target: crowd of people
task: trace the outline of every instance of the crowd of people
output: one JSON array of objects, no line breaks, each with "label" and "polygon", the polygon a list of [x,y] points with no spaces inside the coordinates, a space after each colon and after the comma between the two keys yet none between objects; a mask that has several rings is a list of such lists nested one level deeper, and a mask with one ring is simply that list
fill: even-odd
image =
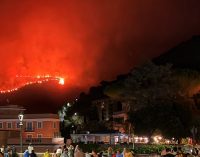
[{"label": "crowd of people", "polygon": [[[93,150],[90,152],[83,152],[79,145],[74,146],[70,144],[71,145],[65,145],[62,147],[58,147],[54,152],[50,152],[47,148],[43,155],[41,156],[41,152],[39,157],[133,157],[135,155],[129,149],[125,148],[124,149],[121,153],[120,150],[113,151],[112,147],[108,147],[106,153],[104,152],[103,151],[98,153],[94,150]],[[184,151],[181,147],[175,147],[173,148],[167,148],[163,149],[160,155],[162,157],[195,157],[200,156],[200,153],[197,148],[189,149],[188,151]],[[0,157],[19,157],[19,156],[16,150],[15,146],[9,147],[9,146],[5,148],[3,145],[0,149]],[[37,157],[37,155],[34,150],[34,148],[30,143],[29,145],[23,154],[23,157]]]},{"label": "crowd of people", "polygon": [[[70,144],[71,145],[65,145],[62,147],[58,147],[52,154],[47,148],[46,150],[42,156],[43,157],[133,157],[133,156],[132,152],[128,149],[124,148],[123,152],[118,151],[120,150],[115,151],[110,147],[108,147],[106,155],[104,152],[97,153],[94,149],[90,152],[86,152],[84,153],[78,144],[74,149],[74,146]],[[0,157],[19,157],[19,156],[16,150],[15,146],[9,147],[8,145],[5,149],[3,145],[0,149]],[[23,153],[23,157],[37,157],[37,155],[34,150],[34,148],[30,143],[29,145],[25,151]],[[41,157],[41,155],[39,156]]]},{"label": "crowd of people", "polygon": [[[56,150],[55,152],[56,153],[51,156],[54,157],[105,157],[103,156],[110,157],[133,157],[133,156],[132,152],[128,149],[124,148],[123,152],[118,151],[120,150],[115,151],[110,147],[109,146],[106,155],[104,152],[100,152],[98,153],[94,150],[91,151],[93,152],[86,152],[84,153],[77,144],[74,150],[74,147],[71,145],[67,147],[62,149],[61,147]],[[51,157],[49,156],[44,156],[47,157]]]},{"label": "crowd of people", "polygon": [[180,147],[176,147],[172,148],[167,148],[163,149],[161,153],[161,157],[195,157],[200,156],[199,151],[197,148],[191,148],[186,151]]},{"label": "crowd of people", "polygon": [[[91,151],[93,152],[86,152],[84,153],[79,146],[80,145],[76,145],[75,149],[72,145],[70,145],[62,148],[60,146],[52,155],[52,157],[105,157],[103,156],[110,157],[133,157],[133,155],[131,151],[129,149],[125,148],[124,148],[123,152],[120,152],[120,150],[114,151],[112,151],[114,150],[110,147],[109,146],[106,154],[103,152],[98,153],[94,150]],[[51,157],[50,154],[45,156],[43,157]]]},{"label": "crowd of people", "polygon": [[11,146],[9,146],[5,148],[4,145],[0,148],[0,157],[18,157],[18,156],[15,146],[9,147]]}]

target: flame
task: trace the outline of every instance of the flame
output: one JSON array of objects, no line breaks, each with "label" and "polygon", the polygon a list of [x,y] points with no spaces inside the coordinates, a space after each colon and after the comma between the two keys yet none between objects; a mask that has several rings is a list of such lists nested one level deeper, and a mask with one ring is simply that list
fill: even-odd
[{"label": "flame", "polygon": [[59,81],[57,82],[61,85],[64,85],[65,83],[65,79],[62,77],[58,76],[44,75],[30,76],[16,75],[16,78],[27,78],[32,80],[34,81],[31,81],[21,84],[17,87],[10,89],[0,90],[0,93],[8,93],[16,91],[21,88],[32,84],[41,84],[45,82],[54,81],[52,80]]},{"label": "flame", "polygon": [[64,78],[60,78],[59,83],[59,84],[64,85],[65,81]]}]

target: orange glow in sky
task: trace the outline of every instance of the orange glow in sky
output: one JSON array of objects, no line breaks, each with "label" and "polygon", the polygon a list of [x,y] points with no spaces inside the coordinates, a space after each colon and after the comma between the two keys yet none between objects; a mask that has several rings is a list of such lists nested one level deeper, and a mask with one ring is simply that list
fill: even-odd
[{"label": "orange glow in sky", "polygon": [[[142,63],[156,56],[172,47],[181,41],[191,38],[192,35],[199,34],[200,22],[199,18],[200,12],[200,1],[184,1],[184,3],[176,1],[167,1],[155,0],[151,1],[131,0],[122,1],[122,0],[97,1],[91,0],[78,0],[74,1],[62,0],[0,0],[0,91],[2,91],[18,88],[33,82],[42,81],[40,77],[44,74],[65,78],[65,80],[57,78],[58,83],[69,89],[76,89],[85,91],[92,86],[97,86],[102,80],[107,81],[115,79],[117,75],[128,73],[133,67]],[[29,76],[38,76],[37,78],[27,77],[16,78],[16,75]]]}]

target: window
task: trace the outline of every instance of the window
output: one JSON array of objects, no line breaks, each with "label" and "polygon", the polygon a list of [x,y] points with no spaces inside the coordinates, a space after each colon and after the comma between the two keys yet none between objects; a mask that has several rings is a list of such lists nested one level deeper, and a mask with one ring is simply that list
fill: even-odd
[{"label": "window", "polygon": [[42,138],[42,134],[38,134],[37,137],[41,139]]},{"label": "window", "polygon": [[30,134],[28,134],[27,137],[30,141],[32,139],[32,135]]},{"label": "window", "polygon": [[55,138],[59,137],[59,133],[58,132],[54,132],[54,138]]},{"label": "window", "polygon": [[56,128],[56,122],[53,122],[53,128]]},{"label": "window", "polygon": [[38,138],[38,142],[41,142],[42,140],[42,134],[38,134],[37,136]]},{"label": "window", "polygon": [[8,129],[12,128],[12,122],[8,122],[7,124],[7,128],[10,128]]},{"label": "window", "polygon": [[0,129],[4,128],[3,127],[3,122],[0,122]]},{"label": "window", "polygon": [[31,134],[27,134],[27,138],[26,141],[27,143],[31,143],[32,141],[32,139],[33,135]]},{"label": "window", "polygon": [[119,123],[123,123],[124,122],[124,118],[114,118],[114,122]]},{"label": "window", "polygon": [[37,122],[37,128],[42,128],[42,122]]},{"label": "window", "polygon": [[27,122],[26,125],[26,130],[29,131],[33,131],[33,123],[31,122]]}]

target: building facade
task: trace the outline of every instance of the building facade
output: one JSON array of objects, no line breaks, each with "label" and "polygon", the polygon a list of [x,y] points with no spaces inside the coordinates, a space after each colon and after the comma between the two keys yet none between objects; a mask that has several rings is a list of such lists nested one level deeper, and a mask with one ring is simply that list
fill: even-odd
[{"label": "building facade", "polygon": [[100,99],[93,101],[93,104],[97,107],[98,111],[99,121],[107,121],[112,120],[113,128],[113,130],[120,131],[118,132],[124,133],[126,131],[125,128],[125,123],[128,118],[128,114],[127,114],[130,109],[128,104],[124,102],[123,103],[114,101],[108,98],[103,98],[105,99]]},{"label": "building facade", "polygon": [[20,140],[20,131],[22,131],[22,136],[23,144],[27,146],[30,142],[34,145],[47,144],[62,144],[63,142],[63,138],[60,138],[60,122],[59,118],[57,114],[24,114],[22,129],[19,123],[18,114],[22,112],[26,113],[25,112],[25,109],[15,105],[10,105],[8,106],[1,106],[0,109],[0,144],[3,145],[18,145]]}]

